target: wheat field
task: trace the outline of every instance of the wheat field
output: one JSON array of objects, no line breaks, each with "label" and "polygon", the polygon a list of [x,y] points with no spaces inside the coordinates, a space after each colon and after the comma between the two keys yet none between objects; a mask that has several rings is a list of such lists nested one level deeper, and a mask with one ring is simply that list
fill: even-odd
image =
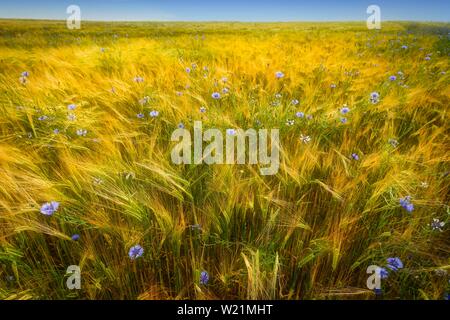
[{"label": "wheat field", "polygon": [[[450,94],[449,57],[450,53],[449,24],[395,22],[383,23],[382,30],[368,30],[365,23],[83,23],[81,30],[68,30],[63,21],[0,20],[0,299],[448,299],[450,263],[449,220],[449,110]],[[230,128],[278,128],[280,133],[280,167],[277,175],[260,175],[259,165],[177,165],[171,162],[172,132],[180,126],[192,131],[194,120],[224,131]],[[366,286],[369,265],[381,267],[381,290],[371,290]],[[66,285],[69,265],[80,266],[81,290],[69,290]]]}]

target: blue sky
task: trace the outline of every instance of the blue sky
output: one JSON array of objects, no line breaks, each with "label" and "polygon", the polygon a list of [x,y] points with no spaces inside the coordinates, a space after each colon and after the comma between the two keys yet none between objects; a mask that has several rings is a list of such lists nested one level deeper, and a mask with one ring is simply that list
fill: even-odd
[{"label": "blue sky", "polygon": [[368,5],[375,4],[381,8],[381,20],[405,20],[438,21],[450,22],[450,0],[373,0],[369,1],[357,0],[340,1],[320,0],[307,1],[297,0],[257,0],[248,1],[242,0],[223,0],[219,1],[207,0],[146,0],[99,0],[95,1],[81,0],[73,0],[69,1],[61,0],[0,0],[0,18],[66,19],[69,15],[65,13],[68,5],[75,4],[80,7],[82,20],[104,20],[141,21],[148,20],[169,21],[173,20],[182,21],[340,21],[357,20],[361,21],[367,19],[366,9]]}]

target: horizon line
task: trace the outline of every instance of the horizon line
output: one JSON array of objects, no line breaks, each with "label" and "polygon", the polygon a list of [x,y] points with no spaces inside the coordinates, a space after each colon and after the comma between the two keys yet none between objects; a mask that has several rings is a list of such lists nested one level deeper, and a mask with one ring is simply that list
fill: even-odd
[{"label": "horizon line", "polygon": [[[104,20],[82,19],[81,22],[172,22],[211,23],[223,22],[226,23],[303,23],[301,22],[310,23],[331,23],[342,22],[355,23],[366,22],[366,20]],[[434,20],[417,20],[400,19],[398,20],[389,20],[381,21],[384,23],[401,22],[438,23],[450,24],[450,21]],[[46,21],[63,22],[67,19],[40,18],[16,18],[0,17],[0,20],[17,20],[22,21],[26,20],[31,21]]]}]

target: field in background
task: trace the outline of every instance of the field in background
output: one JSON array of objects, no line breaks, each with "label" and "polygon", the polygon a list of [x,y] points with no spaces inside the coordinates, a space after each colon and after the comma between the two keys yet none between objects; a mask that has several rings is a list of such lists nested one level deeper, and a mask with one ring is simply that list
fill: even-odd
[{"label": "field in background", "polygon": [[[442,299],[447,294],[450,268],[449,215],[449,139],[450,55],[449,24],[384,23],[381,31],[367,30],[365,23],[285,23],[281,24],[201,23],[82,23],[82,30],[68,30],[62,22],[0,20],[0,299],[337,299],[375,299],[375,293],[366,287],[368,265],[387,266],[386,258],[399,257],[404,267],[382,280],[381,299]],[[228,128],[280,128],[281,164],[277,176],[261,176],[257,165],[172,165],[170,134],[181,124],[191,130],[195,120],[203,120],[203,127]],[[81,266],[81,290],[66,289],[66,268],[71,265]],[[60,203],[53,215],[41,214],[41,207],[52,200]],[[141,257],[130,260],[129,249],[138,244],[145,250]],[[410,195],[413,209],[399,201]],[[212,99],[213,92],[221,93],[220,99]]]}]

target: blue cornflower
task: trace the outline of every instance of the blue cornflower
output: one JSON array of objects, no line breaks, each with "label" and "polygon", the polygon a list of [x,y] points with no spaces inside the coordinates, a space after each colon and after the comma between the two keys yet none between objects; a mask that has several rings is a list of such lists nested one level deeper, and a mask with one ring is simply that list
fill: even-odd
[{"label": "blue cornflower", "polygon": [[394,81],[398,78],[394,75],[393,75],[389,77],[390,82],[391,81]]},{"label": "blue cornflower", "polygon": [[43,115],[39,117],[38,120],[43,121],[48,119],[48,117],[44,115]]},{"label": "blue cornflower", "polygon": [[236,130],[234,129],[227,129],[226,132],[227,135],[231,135],[231,136],[236,134]]},{"label": "blue cornflower", "polygon": [[159,114],[159,112],[155,110],[153,110],[149,113],[150,117],[154,117],[153,118],[158,116]]},{"label": "blue cornflower", "polygon": [[80,136],[86,136],[87,132],[87,130],[85,129],[77,129],[76,132],[77,135]]},{"label": "blue cornflower", "polygon": [[22,77],[28,77],[29,76],[29,72],[27,71],[23,71],[21,74]]},{"label": "blue cornflower", "polygon": [[207,284],[209,280],[209,276],[208,272],[204,271],[202,271],[200,275],[200,284],[204,285],[208,285]]},{"label": "blue cornflower", "polygon": [[230,90],[226,87],[222,89],[222,93],[225,94],[227,94],[229,91]]},{"label": "blue cornflower", "polygon": [[75,241],[79,240],[80,236],[79,234],[73,234],[71,237],[72,240]]},{"label": "blue cornflower", "polygon": [[431,60],[431,57],[430,56],[426,56],[425,59],[427,61]]},{"label": "blue cornflower", "polygon": [[185,128],[185,125],[183,123],[179,123],[178,126],[178,128],[183,129]]},{"label": "blue cornflower", "polygon": [[397,257],[392,257],[387,259],[387,267],[393,271],[398,271],[398,269],[402,269],[403,268],[403,264],[401,260]]},{"label": "blue cornflower", "polygon": [[53,131],[54,134],[59,134],[60,132],[61,131],[57,128],[56,127]]},{"label": "blue cornflower", "polygon": [[144,250],[140,245],[136,245],[132,247],[131,247],[128,254],[131,260],[134,260],[142,256],[144,252]]},{"label": "blue cornflower", "polygon": [[206,108],[204,107],[202,107],[198,110],[202,113],[205,113],[206,112]]},{"label": "blue cornflower", "polygon": [[442,233],[442,229],[445,225],[445,222],[440,221],[439,219],[433,218],[433,220],[430,225],[431,225],[432,230],[437,231],[441,231]]},{"label": "blue cornflower", "polygon": [[347,114],[350,110],[345,104],[342,109],[341,107],[340,113],[341,112],[343,114]]},{"label": "blue cornflower", "polygon": [[380,96],[378,92],[372,92],[370,95],[370,101],[374,104],[378,103]]},{"label": "blue cornflower", "polygon": [[389,274],[389,272],[384,268],[380,267],[378,270],[379,274],[381,279],[385,279],[388,278]]},{"label": "blue cornflower", "polygon": [[187,67],[185,70],[188,74],[191,72],[191,69]]},{"label": "blue cornflower", "polygon": [[353,152],[351,156],[354,160],[358,161],[359,159],[359,158],[358,154],[354,153]]},{"label": "blue cornflower", "polygon": [[409,196],[405,196],[407,197],[402,198],[399,200],[400,204],[403,208],[409,212],[412,212],[414,210],[414,206],[413,205],[411,202],[411,197]]},{"label": "blue cornflower", "polygon": [[135,116],[137,116],[137,118],[141,119],[145,117],[146,116],[142,113],[139,113]]},{"label": "blue cornflower", "polygon": [[305,117],[304,116],[304,113],[302,112],[297,112],[296,115],[296,117],[301,118]]},{"label": "blue cornflower", "polygon": [[40,212],[45,215],[50,216],[55,212],[57,211],[59,206],[59,202],[55,201],[51,201],[51,202],[44,203],[41,207]]},{"label": "blue cornflower", "polygon": [[347,118],[343,117],[341,119],[340,117],[340,122],[344,124],[347,123]]},{"label": "blue cornflower", "polygon": [[280,79],[284,77],[285,76],[283,72],[279,71],[278,71],[276,72],[275,73],[275,77],[278,79]]},{"label": "blue cornflower", "polygon": [[406,45],[402,45],[402,47],[400,48],[404,49],[408,49],[408,46]]},{"label": "blue cornflower", "polygon": [[211,95],[213,99],[220,99],[221,95],[219,94],[221,93],[215,92],[213,93],[211,94],[213,95]]},{"label": "blue cornflower", "polygon": [[74,104],[69,104],[67,107],[68,110],[74,110],[76,107],[76,105]]}]

